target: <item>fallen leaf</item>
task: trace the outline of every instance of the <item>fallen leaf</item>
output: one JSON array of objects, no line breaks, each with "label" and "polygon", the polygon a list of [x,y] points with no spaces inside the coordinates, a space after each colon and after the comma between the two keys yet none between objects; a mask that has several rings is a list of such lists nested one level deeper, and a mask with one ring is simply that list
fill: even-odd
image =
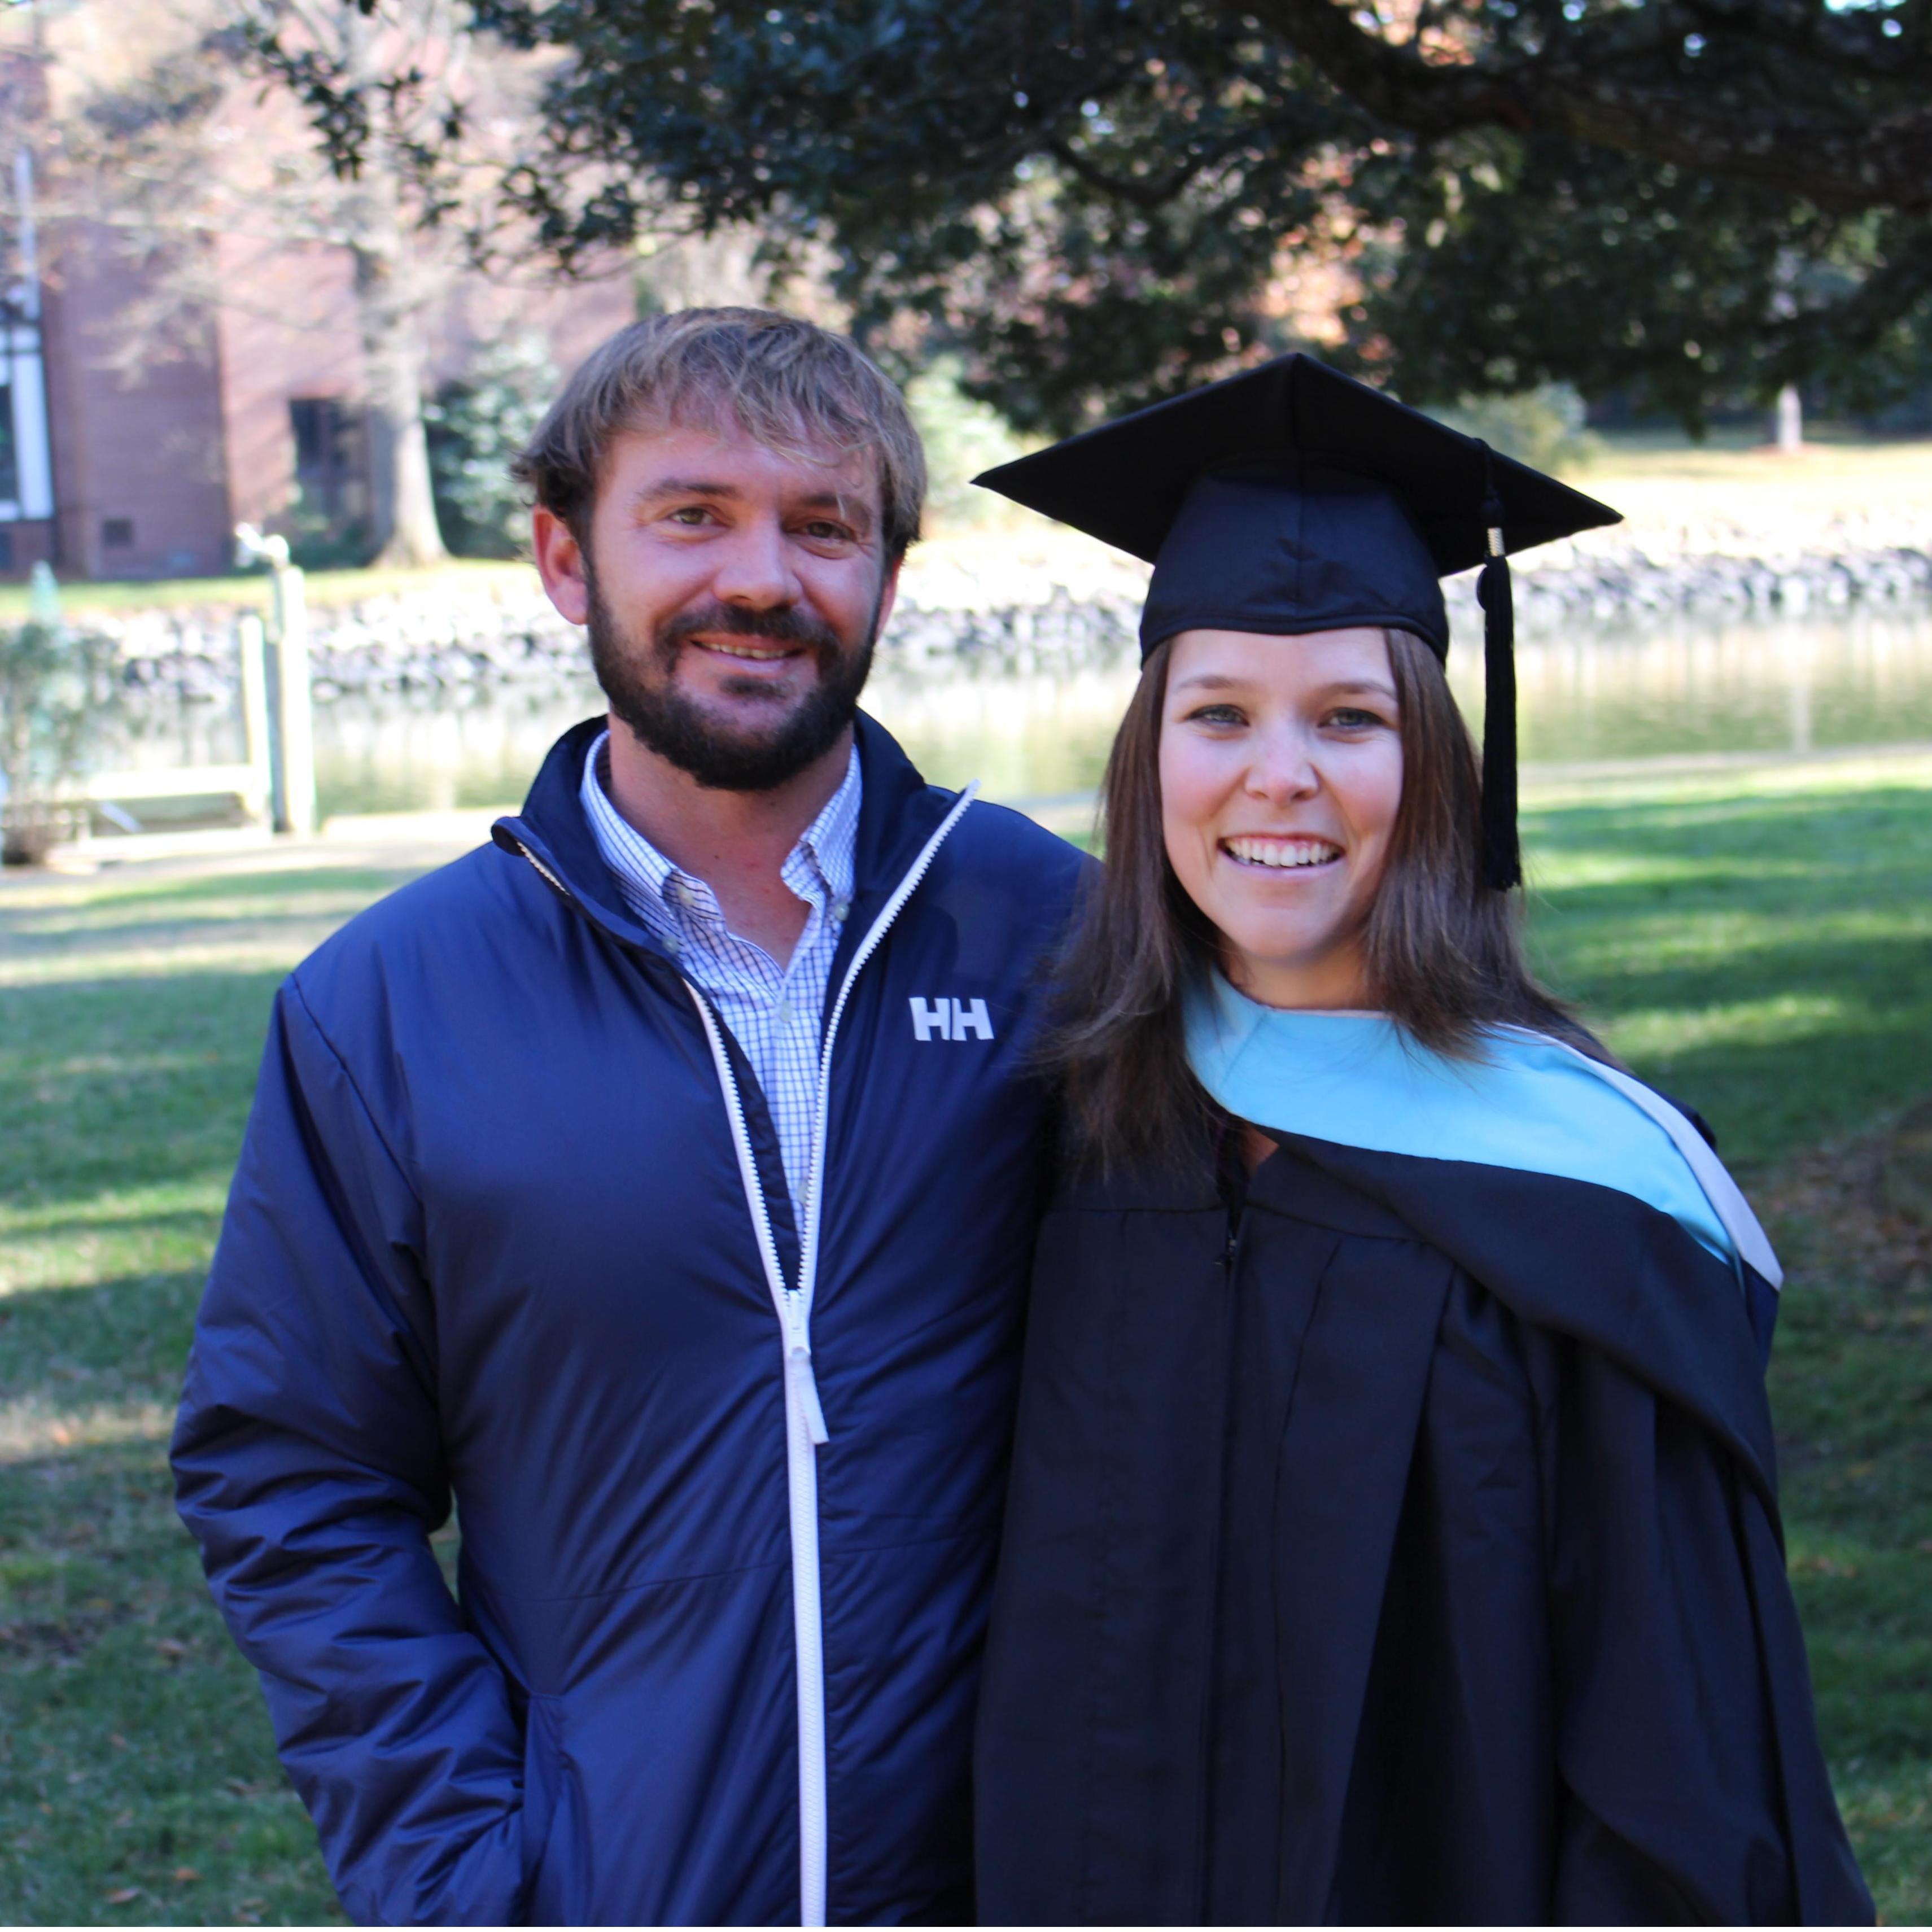
[{"label": "fallen leaf", "polygon": [[176,1868],[171,1874],[172,1881],[178,1884],[188,1884],[197,1882],[201,1876],[196,1868],[184,1864]]},{"label": "fallen leaf", "polygon": [[118,1732],[110,1733],[109,1741],[111,1745],[116,1748],[124,1750],[130,1748],[125,1738]]},{"label": "fallen leaf", "polygon": [[186,1654],[188,1646],[183,1640],[175,1638],[165,1638],[157,1641],[154,1647],[164,1657],[176,1660]]},{"label": "fallen leaf", "polygon": [[111,1906],[126,1905],[138,1900],[142,1894],[139,1887],[128,1887],[118,1889],[106,1895],[104,1903]]}]

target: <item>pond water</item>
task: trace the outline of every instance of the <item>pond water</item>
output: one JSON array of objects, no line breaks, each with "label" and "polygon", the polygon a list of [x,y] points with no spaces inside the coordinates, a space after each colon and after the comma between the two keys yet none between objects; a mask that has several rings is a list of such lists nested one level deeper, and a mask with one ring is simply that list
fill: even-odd
[{"label": "pond water", "polygon": [[[1798,752],[1932,740],[1932,614],[1888,613],[1722,626],[1686,625],[1525,640],[1517,649],[1522,755],[1526,764],[1545,766],[1715,753]],[[379,700],[342,699],[316,709],[318,785],[323,815],[514,804],[556,736],[602,706],[588,677],[578,689],[418,694]],[[1064,798],[1094,788],[1136,673],[1131,661],[1063,676],[914,672],[890,665],[884,651],[866,701],[933,781],[952,787],[978,777],[987,796],[1007,800]],[[239,722],[218,706],[167,707],[135,720],[127,761],[143,766],[227,761],[241,757]],[[1480,728],[1480,650],[1460,644],[1452,653],[1450,676],[1473,726]]]}]

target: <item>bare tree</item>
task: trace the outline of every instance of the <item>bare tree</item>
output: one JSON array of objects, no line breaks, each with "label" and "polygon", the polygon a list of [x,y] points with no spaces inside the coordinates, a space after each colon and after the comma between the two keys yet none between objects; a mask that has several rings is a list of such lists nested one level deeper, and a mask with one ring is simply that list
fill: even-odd
[{"label": "bare tree", "polygon": [[[376,16],[347,0],[86,0],[52,24],[51,211],[106,226],[147,270],[143,304],[128,316],[118,354],[131,366],[164,339],[190,334],[221,308],[263,298],[224,280],[223,247],[340,248],[350,260],[364,367],[373,542],[381,563],[424,566],[446,555],[434,505],[423,413],[428,323],[466,268],[496,205],[490,192],[502,164],[487,151],[513,148],[527,107],[532,62],[496,46],[479,59],[462,0],[394,0]],[[325,90],[353,128],[357,154],[344,165],[316,142],[309,106]]]},{"label": "bare tree", "polygon": [[260,71],[278,80],[296,101],[308,102],[322,88],[357,122],[362,145],[350,168],[309,158],[306,184],[322,228],[351,255],[368,388],[372,511],[378,563],[410,566],[431,563],[446,554],[436,519],[423,412],[425,316],[461,262],[464,176],[461,145],[470,105],[466,74],[472,50],[466,10],[456,0],[394,0],[380,18],[342,0],[218,0]]}]

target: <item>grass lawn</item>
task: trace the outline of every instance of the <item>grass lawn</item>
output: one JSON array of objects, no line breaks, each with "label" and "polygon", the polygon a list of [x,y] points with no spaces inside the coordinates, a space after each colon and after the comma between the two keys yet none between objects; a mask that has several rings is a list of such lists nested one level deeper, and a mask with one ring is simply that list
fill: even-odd
[{"label": "grass lawn", "polygon": [[[7,1163],[0,1206],[0,1921],[306,1922],[338,1916],[304,1816],[279,1775],[253,1678],[226,1644],[170,1508],[163,1448],[195,1304],[244,1120],[268,1001],[279,974],[342,917],[401,880],[401,869],[254,870],[238,860],[223,870],[0,884],[0,1106]],[[1932,1086],[1932,768],[1900,764],[1534,801],[1527,815],[1538,946],[1552,979],[1587,1005],[1634,1064],[1711,1118],[1792,1268],[1774,1371],[1792,1555],[1839,1791],[1886,1916],[1894,1923],[1932,1917],[1932,1232],[1878,1214],[1874,1166],[1885,1127]]]}]

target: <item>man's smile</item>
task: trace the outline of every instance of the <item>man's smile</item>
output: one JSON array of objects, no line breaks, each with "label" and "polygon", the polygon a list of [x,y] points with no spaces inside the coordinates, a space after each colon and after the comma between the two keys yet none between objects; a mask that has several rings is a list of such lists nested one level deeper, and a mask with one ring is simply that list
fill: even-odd
[{"label": "man's smile", "polygon": [[706,651],[743,661],[766,662],[781,660],[802,654],[806,647],[801,645],[768,644],[745,638],[694,638],[689,640]]},{"label": "man's smile", "polygon": [[810,657],[809,645],[801,644],[773,644],[764,638],[736,638],[727,635],[688,638],[686,641],[713,657],[728,657],[740,668],[740,674],[758,676],[753,667],[765,667],[765,674],[772,677],[795,657]]}]

